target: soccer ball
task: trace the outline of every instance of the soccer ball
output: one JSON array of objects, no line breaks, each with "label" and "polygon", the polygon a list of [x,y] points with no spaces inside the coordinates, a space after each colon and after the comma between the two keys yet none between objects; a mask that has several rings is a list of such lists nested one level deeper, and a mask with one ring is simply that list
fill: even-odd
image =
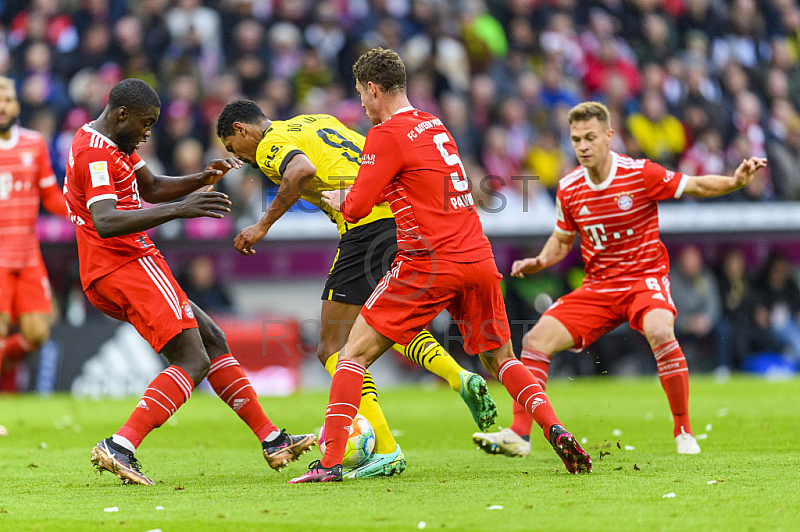
[{"label": "soccer ball", "polygon": [[[342,463],[343,468],[354,468],[359,466],[365,462],[373,453],[375,445],[375,435],[372,427],[366,418],[359,414],[357,414],[352,423]],[[318,439],[320,452],[324,455],[325,449],[325,427],[323,423]]]}]

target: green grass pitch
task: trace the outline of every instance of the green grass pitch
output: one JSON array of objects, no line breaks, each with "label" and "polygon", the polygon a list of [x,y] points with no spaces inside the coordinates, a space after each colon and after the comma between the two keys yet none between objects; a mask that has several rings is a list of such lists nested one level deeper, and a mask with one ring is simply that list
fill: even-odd
[{"label": "green grass pitch", "polygon": [[[691,406],[694,434],[707,434],[700,456],[676,455],[666,399],[656,379],[626,380],[607,379],[553,380],[548,392],[561,419],[593,455],[595,471],[590,475],[570,476],[539,432],[534,434],[531,457],[520,459],[486,455],[476,450],[470,437],[475,428],[460,398],[445,387],[382,390],[381,403],[407,457],[409,468],[399,477],[329,484],[287,485],[285,481],[300,474],[318,454],[317,448],[279,474],[268,469],[253,434],[218,398],[197,393],[169,424],[153,432],[136,454],[157,486],[124,486],[110,473],[99,475],[91,468],[88,455],[94,443],[117,429],[138,401],[77,401],[67,397],[0,397],[0,421],[11,433],[0,439],[0,531],[83,530],[177,531],[276,530],[499,530],[675,531],[800,530],[800,380],[773,383],[738,376],[722,386],[705,377],[692,377]],[[278,425],[296,433],[310,431],[321,425],[327,394],[316,392],[285,398],[264,398],[261,403]],[[500,425],[510,424],[510,406],[506,392],[494,384],[491,389],[500,406]]]}]

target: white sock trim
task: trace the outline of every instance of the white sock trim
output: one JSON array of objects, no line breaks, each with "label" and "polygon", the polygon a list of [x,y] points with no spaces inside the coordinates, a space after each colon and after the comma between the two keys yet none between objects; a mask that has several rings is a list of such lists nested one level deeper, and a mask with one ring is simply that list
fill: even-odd
[{"label": "white sock trim", "polygon": [[272,442],[273,441],[279,436],[280,436],[281,432],[280,430],[275,430],[268,434],[264,441],[268,443]]},{"label": "white sock trim", "polygon": [[136,448],[127,438],[114,434],[111,438],[114,443],[121,446],[135,454]]}]

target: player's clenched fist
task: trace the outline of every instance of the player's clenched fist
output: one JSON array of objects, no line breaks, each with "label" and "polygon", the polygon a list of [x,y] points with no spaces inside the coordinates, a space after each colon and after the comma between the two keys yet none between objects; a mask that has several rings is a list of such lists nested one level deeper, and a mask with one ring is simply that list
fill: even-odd
[{"label": "player's clenched fist", "polygon": [[231,203],[226,194],[219,192],[213,191],[213,186],[208,186],[198,191],[188,195],[185,199],[177,204],[179,211],[179,216],[183,218],[209,217],[218,218],[222,218],[224,212],[230,212]]},{"label": "player's clenched fist", "polygon": [[521,278],[528,274],[535,274],[542,270],[545,266],[539,257],[535,257],[514,261],[511,271],[511,276]]}]

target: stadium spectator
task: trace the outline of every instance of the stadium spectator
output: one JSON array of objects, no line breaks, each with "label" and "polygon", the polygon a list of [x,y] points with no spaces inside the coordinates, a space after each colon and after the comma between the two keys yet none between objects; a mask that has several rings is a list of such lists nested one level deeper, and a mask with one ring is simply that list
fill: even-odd
[{"label": "stadium spectator", "polygon": [[678,313],[675,322],[675,334],[690,359],[700,367],[708,367],[714,354],[714,349],[719,341],[719,331],[717,327],[721,316],[721,305],[718,286],[715,277],[705,265],[701,251],[697,246],[690,245],[683,248],[679,254],[676,267],[670,270],[670,291]]},{"label": "stadium spectator", "polygon": [[800,166],[800,115],[792,114],[781,123],[783,131],[778,132],[773,128],[773,133],[766,143],[766,151],[769,163],[770,173],[777,198],[796,201],[800,200],[800,175],[797,170]]},{"label": "stadium spectator", "polygon": [[[555,61],[547,61],[543,67],[542,71],[541,80],[540,103],[544,108],[549,110],[559,105],[564,105],[571,108],[579,102],[579,98],[574,88],[568,85],[568,80],[563,75],[557,62]],[[627,95],[627,86],[622,85],[625,87]]]},{"label": "stadium spectator", "polygon": [[538,137],[531,148],[527,156],[527,167],[532,176],[537,176],[541,185],[547,189],[554,192],[558,182],[563,172],[565,164],[565,160],[559,147],[557,134],[549,129],[542,132]]},{"label": "stadium spectator", "polygon": [[218,277],[214,260],[210,256],[202,255],[193,259],[184,266],[180,283],[189,299],[212,315],[230,313],[235,309],[225,287],[224,287]]},{"label": "stadium spectator", "polygon": [[755,288],[755,312],[761,314],[766,318],[775,341],[785,348],[793,360],[800,361],[800,289],[792,276],[791,266],[785,256],[779,252],[773,252],[768,258]]},{"label": "stadium spectator", "polygon": [[[684,174],[689,175],[698,175],[715,174],[719,175],[725,173],[725,156],[722,150],[723,145],[722,140],[718,132],[712,129],[707,129],[698,139],[689,150],[686,151],[679,163],[679,171]],[[772,161],[768,162],[771,166]]]},{"label": "stadium spectator", "polygon": [[722,308],[722,315],[720,319],[715,361],[716,365],[715,374],[724,377],[732,371],[738,368],[744,356],[749,353],[753,342],[758,337],[770,337],[768,333],[760,334],[751,317],[753,305],[752,283],[749,278],[744,255],[740,249],[732,248],[723,255],[721,266],[717,278]]},{"label": "stadium spectator", "polygon": [[648,91],[641,96],[642,113],[634,113],[628,118],[627,125],[629,131],[640,147],[644,155],[651,160],[660,164],[670,165],[675,163],[678,156],[683,152],[685,145],[685,136],[682,124],[676,117],[668,114],[663,96],[655,91]]}]

